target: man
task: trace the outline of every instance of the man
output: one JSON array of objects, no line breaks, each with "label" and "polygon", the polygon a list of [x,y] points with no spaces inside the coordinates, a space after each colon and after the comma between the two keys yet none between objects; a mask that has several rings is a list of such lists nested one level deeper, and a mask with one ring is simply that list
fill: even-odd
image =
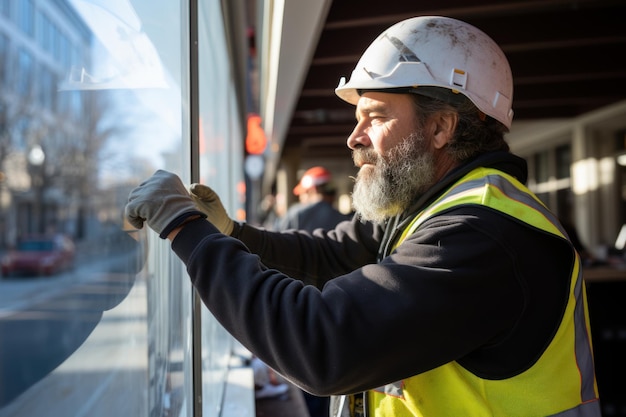
[{"label": "man", "polygon": [[356,217],[327,233],[267,233],[229,219],[214,192],[201,184],[192,186],[192,197],[209,221],[197,219],[199,212],[176,175],[160,171],[130,194],[126,215],[137,227],[146,224],[172,241],[172,248],[184,262],[205,304],[234,336],[273,368],[316,395],[341,395],[333,406],[333,415],[408,416],[600,416],[580,259],[555,216],[523,185],[526,179],[525,161],[509,153],[503,135],[511,126],[512,77],[506,57],[492,39],[474,27],[454,19],[432,16],[405,20],[384,31],[363,54],[348,83],[342,82],[336,91],[340,98],[356,105],[356,126],[347,141],[359,170],[353,194]]},{"label": "man", "polygon": [[318,228],[329,229],[333,228],[342,221],[349,220],[349,216],[343,214],[333,207],[336,191],[332,184],[332,174],[326,169],[320,166],[316,166],[307,170],[293,190],[294,195],[298,196],[300,202],[291,206],[283,218],[278,223],[278,230],[296,229],[312,231]]}]

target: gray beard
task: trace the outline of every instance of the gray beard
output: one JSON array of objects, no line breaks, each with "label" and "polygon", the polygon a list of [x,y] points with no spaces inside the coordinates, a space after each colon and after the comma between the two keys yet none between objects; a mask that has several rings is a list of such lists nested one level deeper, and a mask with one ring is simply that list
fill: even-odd
[{"label": "gray beard", "polygon": [[356,178],[352,196],[353,207],[361,219],[378,223],[382,223],[389,218],[399,214],[406,210],[416,197],[427,189],[433,184],[434,172],[434,155],[428,148],[426,141],[422,134],[414,133],[405,138],[383,158],[372,149],[357,149],[352,152],[355,163],[361,163],[366,162],[373,165],[367,165],[359,170]]}]

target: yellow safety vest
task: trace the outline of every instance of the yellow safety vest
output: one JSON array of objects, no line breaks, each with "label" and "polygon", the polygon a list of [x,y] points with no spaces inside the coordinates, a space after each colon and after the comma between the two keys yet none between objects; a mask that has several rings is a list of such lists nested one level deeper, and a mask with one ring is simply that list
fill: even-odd
[{"label": "yellow safety vest", "polygon": [[[577,255],[572,272],[569,298],[562,321],[554,337],[537,362],[527,370],[513,377],[500,380],[491,380],[478,377],[454,361],[426,372],[366,393],[369,415],[377,417],[432,416],[452,417],[489,416],[515,417],[522,416],[600,416],[597,388],[594,371],[587,304],[579,257]],[[395,247],[399,245],[427,219],[449,208],[466,204],[486,206],[511,216],[532,226],[561,237],[565,234],[555,217],[527,188],[513,177],[494,169],[478,168],[466,175],[436,201],[417,215],[401,235]]]}]

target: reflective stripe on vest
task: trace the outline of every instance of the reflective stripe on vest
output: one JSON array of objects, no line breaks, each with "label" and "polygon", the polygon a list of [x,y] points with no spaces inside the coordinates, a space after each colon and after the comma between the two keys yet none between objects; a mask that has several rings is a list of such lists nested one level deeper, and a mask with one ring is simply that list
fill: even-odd
[{"label": "reflective stripe on vest", "polygon": [[[502,380],[486,380],[473,374],[455,361],[379,389],[368,392],[371,416],[379,417],[426,416],[546,416],[587,417],[600,415],[591,344],[588,313],[579,256],[576,256],[571,275],[570,295],[563,318],[555,335],[540,357],[530,368],[516,376]],[[394,247],[398,246],[426,220],[449,209],[464,205],[481,205],[494,209],[536,228],[563,238],[567,235],[556,218],[523,184],[512,177],[495,169],[478,168],[465,176],[437,200],[416,216],[403,232]]]}]

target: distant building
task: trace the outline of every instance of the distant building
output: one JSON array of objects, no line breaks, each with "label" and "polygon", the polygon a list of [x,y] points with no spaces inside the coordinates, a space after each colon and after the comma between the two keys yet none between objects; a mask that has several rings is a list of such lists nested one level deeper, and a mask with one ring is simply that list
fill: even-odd
[{"label": "distant building", "polygon": [[66,0],[0,0],[0,174],[0,248],[12,243],[20,234],[44,232],[50,226],[72,234],[79,233],[75,212],[84,209],[85,200],[80,185],[85,182],[88,152],[85,148],[90,125],[90,96],[80,91],[59,91],[59,86],[75,68],[90,67],[92,33]]}]

